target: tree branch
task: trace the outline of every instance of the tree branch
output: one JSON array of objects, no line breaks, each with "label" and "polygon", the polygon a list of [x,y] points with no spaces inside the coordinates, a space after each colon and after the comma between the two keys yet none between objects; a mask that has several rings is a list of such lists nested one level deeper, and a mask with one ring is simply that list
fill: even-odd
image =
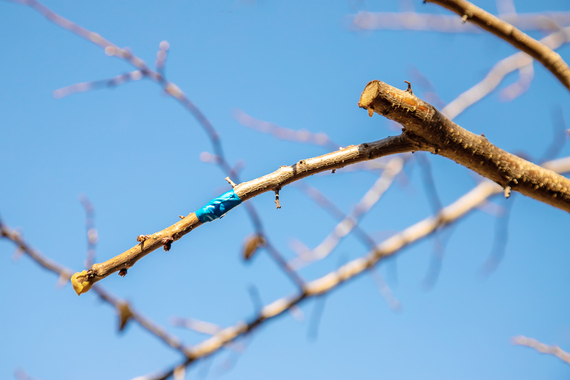
[{"label": "tree branch", "polygon": [[550,346],[540,342],[535,339],[522,336],[517,336],[512,339],[512,343],[516,345],[524,346],[532,348],[536,350],[541,353],[554,355],[567,364],[570,364],[570,353],[566,352],[557,346]]},{"label": "tree branch", "polygon": [[[459,19],[453,16],[412,12],[375,12],[361,11],[356,14],[348,15],[346,19],[350,29],[357,31],[369,30],[403,30],[426,31],[448,33],[477,33],[481,30],[474,26],[466,25]],[[568,25],[570,22],[570,12],[545,12],[543,13],[505,14],[499,18],[523,30],[551,30],[554,25]]]},{"label": "tree branch", "polygon": [[[188,355],[188,350],[177,337],[171,335],[164,329],[132,308],[128,302],[119,299],[109,292],[96,285],[93,289],[98,294],[101,299],[115,307],[121,319],[124,310],[128,310],[128,315],[126,322],[131,319],[137,322],[139,325],[171,347],[181,352],[186,356]],[[22,238],[20,234],[0,221],[0,238],[4,237],[13,242],[21,251],[25,253],[34,261],[41,266],[49,271],[59,275],[61,283],[66,283],[70,280],[71,274],[71,270],[47,258],[33,248]]]},{"label": "tree branch", "polygon": [[430,147],[429,151],[446,157],[492,180],[506,189],[511,189],[570,213],[570,180],[552,171],[545,169],[501,149],[490,143],[485,137],[476,135],[462,128],[447,118],[431,105],[418,98],[409,92],[400,90],[380,81],[375,80],[368,83],[362,94],[359,106],[368,110],[370,116],[375,112],[399,123],[404,126],[403,134],[412,140]]},{"label": "tree branch", "polygon": [[[337,151],[320,156],[300,161],[290,166],[283,166],[271,174],[237,185],[234,189],[235,193],[242,202],[268,191],[276,191],[293,182],[320,172],[341,168],[348,165],[363,161],[375,159],[379,157],[423,149],[422,144],[411,140],[403,134],[398,136],[388,138],[370,143],[365,143],[344,148]],[[140,243],[119,255],[103,263],[93,265],[89,270],[74,274],[71,279],[74,288],[78,295],[87,292],[93,284],[115,272],[124,273],[140,259],[156,249],[163,247],[168,250],[173,242],[177,240],[202,224],[194,212],[173,225],[159,232],[149,235],[142,235],[137,239]]]},{"label": "tree branch", "polygon": [[470,21],[482,28],[506,41],[518,49],[528,54],[540,62],[558,78],[566,88],[570,89],[570,69],[564,60],[558,54],[547,47],[543,44],[524,33],[510,24],[502,20],[465,0],[424,0],[427,2],[435,3],[450,10],[462,17],[464,21]]}]

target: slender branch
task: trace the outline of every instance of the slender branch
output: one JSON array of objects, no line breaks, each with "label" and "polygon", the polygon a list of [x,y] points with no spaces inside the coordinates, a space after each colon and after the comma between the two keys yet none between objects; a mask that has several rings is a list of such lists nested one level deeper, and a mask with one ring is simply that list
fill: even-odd
[{"label": "slender branch", "polygon": [[[513,71],[532,64],[532,58],[523,52],[518,52],[498,62],[489,72],[483,80],[468,90],[464,92],[440,111],[449,118],[453,119],[467,108],[483,98],[498,86],[504,77],[508,74]],[[566,27],[541,39],[540,42],[552,49],[558,49],[562,44],[570,42],[570,27]]]},{"label": "slender branch", "polygon": [[512,339],[512,343],[516,345],[524,346],[532,348],[541,353],[554,355],[567,364],[570,364],[570,353],[563,350],[557,346],[550,346],[540,342],[535,339],[522,336],[517,336]]},{"label": "slender branch", "polygon": [[352,232],[358,224],[361,218],[377,203],[393,182],[395,176],[403,170],[404,159],[400,157],[394,157],[389,162],[386,168],[379,177],[374,184],[366,193],[359,202],[352,210],[349,215],[345,215],[342,219],[331,232],[318,246],[311,250],[294,259],[290,262],[293,267],[297,269],[301,268],[315,261],[321,260],[330,254],[346,236]]},{"label": "slender branch", "polygon": [[[435,14],[429,14],[413,12],[373,12],[361,11],[356,14],[347,16],[346,18],[350,28],[356,31],[365,30],[403,30],[426,31],[449,33],[477,33],[481,30],[471,25],[466,25],[458,17]],[[499,18],[517,27],[522,30],[539,30],[552,29],[556,25],[566,25],[570,24],[570,12],[547,12],[543,13],[505,14]]]},{"label": "slender branch", "polygon": [[[243,202],[265,192],[278,190],[291,183],[320,172],[336,169],[355,163],[380,157],[422,149],[421,143],[417,143],[410,140],[404,135],[400,135],[373,142],[347,147],[328,154],[300,161],[290,166],[283,166],[274,172],[250,181],[239,184],[234,188],[235,193]],[[129,269],[140,259],[158,248],[163,247],[170,249],[171,244],[202,224],[194,212],[166,229],[150,235],[142,235],[137,239],[140,243],[119,255],[103,263],[93,265],[89,270],[73,274],[72,283],[77,294],[86,293],[93,284],[115,272]],[[292,270],[279,261],[281,267],[290,275]],[[296,276],[292,278],[298,285],[303,282]],[[276,258],[275,249],[271,249],[272,256]],[[267,238],[263,236],[266,240],[266,246],[270,247]]]},{"label": "slender branch", "polygon": [[[301,181],[295,186],[299,189],[323,208],[327,212],[337,219],[343,221],[348,220],[349,217],[343,212],[330,200],[319,191],[314,188]],[[384,299],[388,306],[394,311],[399,311],[401,308],[401,304],[395,297],[380,272],[371,267],[370,274],[374,281],[380,294]],[[376,244],[372,237],[367,234],[358,224],[353,224],[351,232],[365,245],[367,249],[372,250],[375,248]],[[395,157],[389,162],[388,167],[394,166],[393,160],[403,160],[399,157]],[[302,252],[305,252],[309,249],[305,248]]]},{"label": "slender branch", "polygon": [[553,51],[543,44],[524,33],[507,22],[501,20],[495,16],[476,6],[465,0],[424,0],[427,2],[435,3],[452,11],[462,17],[464,21],[468,20],[509,43],[518,49],[528,54],[540,62],[558,78],[566,88],[570,89],[570,69],[566,63],[559,54]]},{"label": "slender branch", "polygon": [[[121,318],[121,311],[127,307],[130,313],[129,319],[136,321],[139,325],[171,347],[179,351],[187,356],[188,350],[181,342],[178,338],[167,333],[166,330],[135,310],[130,307],[127,302],[119,299],[103,288],[95,285],[92,289],[98,294],[101,299],[115,307]],[[25,253],[34,261],[41,266],[49,271],[59,275],[60,281],[65,283],[69,281],[71,277],[71,270],[47,258],[33,248],[23,239],[19,233],[14,230],[9,228],[6,224],[0,223],[0,237],[4,237],[11,241],[18,246],[19,250]]]},{"label": "slender branch", "polygon": [[506,189],[512,189],[530,197],[566,211],[570,213],[570,180],[558,174],[509,153],[490,143],[485,137],[476,135],[462,128],[447,118],[431,105],[418,98],[409,92],[397,89],[383,82],[375,80],[368,83],[362,94],[359,106],[368,110],[370,116],[375,112],[399,123],[404,126],[403,134],[412,140],[429,146],[429,151],[446,157],[494,181]]},{"label": "slender branch", "polygon": [[339,145],[332,141],[326,133],[321,132],[317,133],[313,133],[306,130],[294,130],[282,127],[276,124],[254,118],[239,109],[235,109],[232,113],[233,118],[244,127],[252,129],[265,134],[270,134],[279,139],[304,143],[308,143],[322,146],[331,150],[337,149]]}]

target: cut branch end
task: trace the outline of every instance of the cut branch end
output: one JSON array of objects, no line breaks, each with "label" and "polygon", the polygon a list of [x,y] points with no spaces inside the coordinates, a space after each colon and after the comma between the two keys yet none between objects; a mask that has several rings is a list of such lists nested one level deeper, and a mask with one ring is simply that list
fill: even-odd
[{"label": "cut branch end", "polygon": [[86,270],[82,270],[84,271],[73,274],[71,278],[72,285],[78,296],[89,291],[93,284],[90,280],[90,276]]}]

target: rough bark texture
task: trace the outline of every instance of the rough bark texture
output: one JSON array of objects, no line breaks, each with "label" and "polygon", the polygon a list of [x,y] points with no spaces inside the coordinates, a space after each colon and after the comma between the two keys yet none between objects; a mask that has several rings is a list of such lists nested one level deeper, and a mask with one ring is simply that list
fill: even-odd
[{"label": "rough bark texture", "polygon": [[494,181],[504,188],[508,188],[563,210],[570,212],[570,180],[550,170],[545,169],[501,149],[492,144],[483,136],[476,135],[462,128],[448,119],[431,105],[418,98],[409,92],[400,90],[380,81],[374,80],[367,85],[362,94],[359,106],[369,111],[369,115],[375,112],[399,123],[404,126],[403,132],[409,139],[430,147],[429,151],[446,157]]},{"label": "rough bark texture", "polygon": [[[270,191],[278,192],[282,187],[301,179],[325,171],[338,169],[348,165],[385,156],[417,150],[423,150],[428,149],[419,142],[410,139],[403,134],[398,136],[390,137],[378,141],[351,146],[320,156],[303,160],[289,166],[283,166],[274,172],[256,179],[236,185],[234,190],[241,200],[245,201],[262,193]],[[98,264],[93,264],[89,270],[76,273],[72,276],[71,281],[75,291],[79,295],[88,291],[94,283],[118,271],[122,275],[140,259],[158,248],[164,247],[167,251],[172,243],[202,224],[193,212],[179,222],[159,232],[149,235],[141,235],[139,239],[140,243],[126,251],[105,262]]]}]

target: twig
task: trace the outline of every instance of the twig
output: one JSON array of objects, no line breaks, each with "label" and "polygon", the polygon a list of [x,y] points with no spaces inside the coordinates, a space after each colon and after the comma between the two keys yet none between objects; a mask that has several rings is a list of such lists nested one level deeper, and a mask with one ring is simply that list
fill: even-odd
[{"label": "twig", "polygon": [[[325,155],[300,161],[292,166],[284,166],[272,173],[248,182],[241,183],[234,188],[235,193],[242,202],[265,192],[274,191],[295,181],[320,172],[327,171],[354,163],[377,158],[382,156],[406,152],[421,149],[421,144],[413,143],[403,135],[372,142],[347,147]],[[145,237],[144,241],[119,255],[103,263],[93,265],[89,270],[74,274],[72,281],[74,288],[78,294],[87,292],[91,285],[115,272],[132,267],[139,260],[151,252],[165,245],[165,238],[171,244],[202,224],[194,212],[183,219],[163,230]],[[261,233],[266,242],[265,247],[272,257],[298,286],[304,283],[290,267],[269,241],[265,235]]]},{"label": "twig", "polygon": [[[449,118],[453,119],[467,108],[480,100],[487,95],[497,87],[505,76],[511,72],[529,65],[533,62],[532,58],[525,53],[519,52],[508,57],[497,63],[489,72],[483,80],[468,90],[464,92],[440,111]],[[562,45],[570,41],[570,26],[542,38],[540,42],[552,49],[556,49]]]},{"label": "twig", "polygon": [[99,80],[88,82],[79,83],[56,90],[53,92],[53,96],[58,99],[78,93],[85,92],[107,87],[114,87],[134,81],[137,81],[143,78],[142,70],[136,70],[131,72],[119,75],[109,79]]},{"label": "twig", "polygon": [[[348,218],[336,205],[316,189],[308,185],[301,180],[296,187],[312,199],[331,215],[337,219],[344,220]],[[398,311],[402,308],[400,302],[396,299],[380,272],[374,268],[370,268],[370,274],[377,286],[378,291],[383,298],[390,309],[394,311]],[[375,241],[357,224],[355,224],[352,229],[352,233],[370,250],[374,249],[376,245]]]},{"label": "twig", "polygon": [[79,196],[79,200],[83,207],[85,211],[86,217],[85,221],[85,225],[87,240],[87,252],[86,259],[84,265],[88,269],[94,262],[95,257],[96,253],[96,247],[98,240],[98,232],[95,226],[95,213],[93,205],[89,199],[84,195]]},{"label": "twig", "polygon": [[491,252],[481,269],[481,274],[486,277],[495,271],[505,255],[509,232],[508,227],[510,216],[514,202],[514,199],[503,199],[503,203],[504,205],[502,215],[496,218],[495,225],[495,234],[492,247]]},{"label": "twig", "polygon": [[[428,202],[432,209],[433,214],[437,214],[443,206],[437,191],[430,161],[428,157],[425,157],[425,153],[416,154],[415,156],[422,169],[422,178],[424,186],[424,189],[428,198]],[[438,230],[435,234],[434,239],[434,247],[431,258],[430,266],[426,277],[423,282],[427,289],[431,289],[435,284],[438,278],[440,271],[444,253],[445,253],[445,246],[442,235],[442,231]]]},{"label": "twig", "polygon": [[[71,275],[71,270],[68,269],[42,255],[23,240],[19,233],[9,228],[6,224],[0,223],[0,237],[4,237],[10,240],[17,245],[19,249],[30,257],[34,261],[41,266],[51,272],[59,275],[60,281],[69,282]],[[181,352],[186,356],[187,354],[187,348],[183,346],[178,338],[167,333],[164,329],[133,309],[130,309],[132,320],[136,321],[139,325],[171,347]],[[120,306],[124,305],[125,301],[120,300],[110,293],[99,286],[94,286],[93,289],[99,296],[102,299],[116,308],[120,314]]]},{"label": "twig", "polygon": [[313,261],[321,260],[329,255],[347,235],[351,233],[358,224],[361,218],[377,203],[393,182],[394,177],[402,171],[404,160],[400,157],[393,157],[390,161],[381,175],[373,185],[366,193],[352,211],[341,220],[332,231],[317,247],[310,251],[305,253],[299,257],[292,260],[290,264],[293,268],[298,269]]},{"label": "twig", "polygon": [[555,52],[543,44],[524,33],[507,22],[503,21],[482,9],[465,0],[424,0],[427,2],[435,3],[452,11],[459,15],[465,21],[467,20],[473,23],[504,40],[520,50],[528,54],[541,63],[557,77],[564,86],[570,90],[570,69],[564,60]]},{"label": "twig", "polygon": [[553,355],[557,357],[561,360],[565,362],[566,364],[570,364],[570,353],[563,350],[557,346],[550,346],[540,342],[535,339],[522,336],[518,336],[513,338],[512,339],[512,344],[524,346],[532,348],[541,353]]},{"label": "twig", "polygon": [[[461,19],[453,16],[412,12],[371,12],[361,11],[354,15],[346,16],[347,23],[351,29],[356,31],[367,30],[404,30],[425,31],[449,33],[479,33],[480,29],[468,24],[463,23]],[[553,29],[555,25],[566,25],[570,24],[570,12],[544,12],[546,13],[507,14],[500,16],[501,19],[523,30],[549,30]]]},{"label": "twig", "polygon": [[306,130],[296,130],[284,128],[276,124],[256,119],[239,109],[235,109],[232,114],[235,120],[239,122],[242,126],[253,129],[259,132],[272,135],[278,139],[313,144],[325,147],[330,150],[334,150],[338,149],[339,145],[335,143],[324,133],[312,133]]},{"label": "twig", "polygon": [[538,160],[538,162],[544,162],[553,159],[560,153],[567,142],[569,137],[568,132],[566,125],[562,108],[559,104],[552,109],[551,116],[552,116],[553,134],[551,143],[542,156]]}]

